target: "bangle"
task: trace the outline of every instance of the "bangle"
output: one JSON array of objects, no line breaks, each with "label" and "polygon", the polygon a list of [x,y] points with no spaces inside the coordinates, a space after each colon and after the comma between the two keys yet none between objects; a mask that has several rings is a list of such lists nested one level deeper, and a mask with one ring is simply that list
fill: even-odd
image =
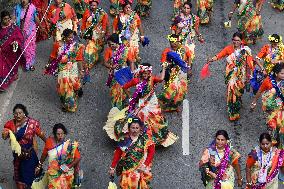
[{"label": "bangle", "polygon": [[42,164],[39,160],[38,164],[42,166],[43,164],[43,162]]},{"label": "bangle", "polygon": [[228,13],[232,14],[235,12],[232,11]]},{"label": "bangle", "polygon": [[247,182],[246,185],[251,186],[252,186],[252,182]]},{"label": "bangle", "polygon": [[111,167],[110,168],[111,170],[115,170],[115,168]]},{"label": "bangle", "polygon": [[253,103],[252,101],[251,105],[256,106],[256,103]]}]

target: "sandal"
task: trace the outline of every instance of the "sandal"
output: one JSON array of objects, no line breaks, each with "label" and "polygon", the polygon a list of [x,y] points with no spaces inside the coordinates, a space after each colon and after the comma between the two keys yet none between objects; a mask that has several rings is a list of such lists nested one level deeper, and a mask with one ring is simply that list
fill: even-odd
[{"label": "sandal", "polygon": [[33,66],[31,66],[29,70],[31,71],[35,71],[35,67]]}]

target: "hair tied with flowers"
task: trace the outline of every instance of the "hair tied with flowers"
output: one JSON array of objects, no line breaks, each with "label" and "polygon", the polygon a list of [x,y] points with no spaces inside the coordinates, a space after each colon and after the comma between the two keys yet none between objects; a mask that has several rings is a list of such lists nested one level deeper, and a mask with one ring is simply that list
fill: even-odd
[{"label": "hair tied with flowers", "polygon": [[171,42],[175,42],[174,43],[179,41],[179,36],[178,38],[174,37],[171,36],[173,35],[167,35],[167,39]]},{"label": "hair tied with flowers", "polygon": [[275,38],[273,35],[269,35],[268,38],[270,42],[273,42],[277,43],[282,42],[282,36],[279,36],[279,39]]},{"label": "hair tied with flowers", "polygon": [[129,117],[131,118],[128,118],[127,122],[130,123],[134,122],[133,121],[133,118]]}]

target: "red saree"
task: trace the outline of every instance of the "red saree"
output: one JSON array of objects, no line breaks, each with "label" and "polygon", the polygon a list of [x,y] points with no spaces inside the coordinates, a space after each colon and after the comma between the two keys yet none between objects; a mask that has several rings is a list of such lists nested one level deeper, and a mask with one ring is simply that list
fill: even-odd
[{"label": "red saree", "polygon": [[[20,60],[12,70],[13,66],[16,62],[21,53],[21,48],[23,44],[23,39],[24,41],[22,34],[20,30],[17,26],[13,25],[10,26],[5,28],[0,28],[0,84],[1,85],[3,81],[10,71],[12,69],[11,73],[9,75],[3,84],[0,88],[0,89],[5,90],[13,81],[17,79],[18,69],[19,64],[25,65],[25,61],[23,57]],[[18,47],[15,53],[13,50],[13,46],[12,44],[14,41],[18,43]]]},{"label": "red saree", "polygon": [[[48,0],[32,0],[32,2],[36,7],[38,15],[39,20],[41,20],[43,17],[45,12],[48,7]],[[37,42],[48,39],[49,24],[48,23],[47,18],[46,20],[47,15],[46,13],[46,15],[41,24],[41,25],[44,29],[44,31],[43,32],[38,30],[36,38],[36,42]]]}]

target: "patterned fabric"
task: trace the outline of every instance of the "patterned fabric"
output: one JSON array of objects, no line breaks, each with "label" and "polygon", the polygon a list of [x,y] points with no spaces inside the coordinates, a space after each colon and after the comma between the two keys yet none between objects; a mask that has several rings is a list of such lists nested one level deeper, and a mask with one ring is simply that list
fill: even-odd
[{"label": "patterned fabric", "polygon": [[[279,142],[279,147],[280,149],[284,149],[284,104],[280,97],[278,96],[274,87],[273,87],[263,92],[262,96],[263,110],[268,114],[266,122],[268,126],[269,127],[273,130],[272,133],[272,137],[274,141],[274,143]],[[284,81],[278,82],[278,86],[283,94],[284,94]],[[270,79],[269,80],[271,83]]]},{"label": "patterned fabric", "polygon": [[227,56],[226,61],[227,62],[226,67],[225,80],[225,84],[227,84],[227,107],[230,121],[238,120],[240,118],[241,100],[242,95],[244,92],[245,86],[249,80],[251,74],[254,69],[253,61],[251,51],[249,47],[245,46],[241,46],[241,48],[236,50],[234,49],[233,45],[229,45],[216,55],[218,60],[222,58]]},{"label": "patterned fabric", "polygon": [[182,5],[183,7],[183,4],[188,0],[174,0],[173,9],[173,16],[172,17],[173,19],[180,14],[181,10],[180,12]]},{"label": "patterned fabric", "polygon": [[[0,57],[0,84],[1,84],[10,71],[12,67],[16,62],[21,53],[22,52],[24,39],[22,35],[21,31],[17,26],[13,25],[9,26],[9,27],[0,29],[0,38],[1,42],[0,46],[1,50]],[[23,55],[19,62],[15,66],[6,80],[1,87],[3,89],[7,89],[11,83],[17,79],[18,75],[18,66],[23,64],[24,66],[25,62]],[[13,51],[13,49],[12,45],[11,45],[14,41],[18,43],[18,48],[16,52]]]},{"label": "patterned fabric", "polygon": [[139,28],[141,25],[141,20],[138,14],[133,11],[130,16],[123,13],[121,13],[115,18],[113,23],[114,31],[115,31],[122,36],[126,38],[129,43],[129,53],[133,54],[136,59],[139,55],[139,40],[140,42],[139,33]]},{"label": "patterned fabric", "polygon": [[108,21],[107,13],[102,9],[98,8],[95,13],[90,13],[89,17],[86,20],[86,24],[85,22],[86,28],[83,32],[84,35],[90,31],[90,36],[85,51],[84,55],[87,66],[89,69],[93,67],[95,63],[99,60],[99,53],[103,50],[104,44],[104,40],[106,32],[106,29]]},{"label": "patterned fabric", "polygon": [[[38,14],[38,17],[40,21],[43,17],[46,10],[48,6],[48,0],[32,0],[32,2],[35,6],[37,10]],[[48,39],[49,24],[47,19],[46,18],[42,21],[41,25],[44,30],[44,32],[42,32],[38,30],[37,33],[36,42],[37,42]]]},{"label": "patterned fabric", "polygon": [[[238,30],[242,33],[243,33],[245,38],[245,42],[249,43],[253,43],[256,39],[262,36],[264,32],[262,26],[261,15],[257,15],[256,13],[256,9],[254,5],[252,0],[240,0],[240,4],[238,6]],[[261,0],[257,0],[259,1]]]},{"label": "patterned fabric", "polygon": [[112,107],[116,107],[121,110],[125,108],[127,106],[128,102],[128,96],[124,90],[117,81],[113,78],[110,91],[111,101]]},{"label": "patterned fabric", "polygon": [[17,26],[21,27],[21,21],[25,16],[25,12],[28,11],[25,18],[23,27],[22,28],[22,33],[24,37],[24,47],[27,47],[24,53],[25,59],[26,59],[26,63],[25,67],[28,71],[35,63],[36,47],[36,37],[33,36],[36,35],[36,27],[35,18],[37,15],[37,11],[35,6],[31,3],[30,2],[28,9],[29,10],[24,10],[20,4],[16,5],[15,9],[16,23]]},{"label": "patterned fabric", "polygon": [[175,17],[173,25],[172,30],[174,30],[176,34],[180,35],[181,41],[184,46],[188,47],[191,52],[191,58],[192,62],[193,62],[195,55],[195,46],[194,39],[196,35],[195,30],[197,30],[199,27],[200,18],[195,15],[191,14],[187,17],[181,13],[179,16]]},{"label": "patterned fabric", "polygon": [[[168,129],[168,125],[166,120],[162,113],[158,100],[154,91],[154,84],[162,81],[154,77],[151,77],[147,85],[143,91],[143,93],[140,97],[134,111],[136,116],[143,122],[144,122],[152,133],[152,139],[156,145],[159,145],[166,141],[168,137],[171,133]],[[124,138],[125,131],[125,127],[126,119],[124,120],[118,121],[115,125],[114,130],[115,128],[115,134],[117,138]],[[125,89],[135,86],[137,87],[140,83],[140,79],[136,78],[134,79],[124,86]]]},{"label": "patterned fabric", "polygon": [[65,29],[70,29],[76,31],[77,31],[77,26],[75,26],[74,27],[73,22],[77,22],[77,20],[75,12],[73,8],[67,3],[63,3],[58,7],[54,5],[51,5],[48,14],[48,18],[51,23],[50,34],[54,36],[56,41],[61,41],[62,39],[62,34]]},{"label": "patterned fabric", "polygon": [[61,102],[63,106],[67,111],[74,112],[77,110],[78,100],[78,96],[77,92],[81,87],[77,62],[79,61],[83,61],[83,54],[84,46],[80,44],[74,43],[73,43],[69,49],[70,50],[66,49],[66,44],[62,43],[55,43],[53,51],[51,55],[51,58],[56,59],[58,55],[62,54],[62,52],[67,50],[68,52],[63,56],[58,64],[57,91],[60,97]]},{"label": "patterned fabric", "polygon": [[121,160],[119,162],[120,165],[122,165],[122,173],[120,182],[120,186],[122,189],[137,188],[150,189],[149,183],[152,178],[152,174],[149,169],[147,171],[143,172],[139,172],[138,169],[144,162],[147,156],[147,153],[149,146],[153,145],[153,141],[151,140],[151,136],[147,133],[142,133],[144,134],[140,135],[136,142],[131,143],[131,145],[129,146],[120,145],[121,143],[125,143],[125,141],[121,142],[119,145],[121,150],[122,150]]},{"label": "patterned fabric", "polygon": [[39,122],[29,117],[27,122],[25,122],[18,130],[14,122],[14,120],[11,120],[6,123],[4,127],[5,128],[10,130],[15,134],[16,138],[19,143],[21,147],[22,151],[29,151],[30,155],[28,158],[22,158],[15,154],[13,154],[14,158],[14,178],[16,182],[16,183],[20,183],[25,185],[27,186],[31,186],[33,181],[35,177],[34,171],[36,166],[38,165],[38,158],[34,149],[33,144],[35,136],[39,136],[42,134]]},{"label": "patterned fabric", "polygon": [[272,7],[281,11],[283,11],[284,9],[284,0],[272,0],[271,3]]},{"label": "patterned fabric", "polygon": [[[224,157],[224,152],[217,152],[214,142],[209,147],[205,149],[203,153],[200,161],[201,161],[200,169],[203,173],[207,167],[211,171],[217,174],[218,172],[221,161]],[[240,157],[240,155],[235,149],[231,148],[230,150],[229,157],[229,161],[228,166],[223,177],[221,181],[221,188],[233,188],[235,179],[234,175],[233,166],[234,165],[238,164],[238,160]],[[206,176],[205,180],[206,189],[214,189],[214,181],[215,180],[210,177]]]},{"label": "patterned fabric", "polygon": [[150,14],[150,10],[152,5],[152,0],[138,0],[137,3],[136,8],[135,6],[135,10],[141,17],[148,16]]},{"label": "patterned fabric", "polygon": [[278,169],[277,171],[278,166],[277,165],[279,160],[280,150],[276,149],[271,149],[271,151],[267,153],[265,153],[261,150],[259,146],[257,146],[249,153],[247,161],[247,166],[250,167],[251,171],[251,177],[253,185],[255,188],[260,184],[260,180],[262,180],[260,177],[260,173],[262,166],[260,165],[266,165],[267,171],[265,178],[266,178],[264,182],[266,182],[266,179],[272,174],[276,171],[277,173],[271,181],[266,184],[262,187],[259,188],[262,189],[277,189],[278,187]]},{"label": "patterned fabric", "polygon": [[[184,73],[180,68],[180,67],[170,62],[170,65],[167,67],[166,72],[166,77],[164,87],[164,91],[158,96],[160,104],[162,109],[166,111],[177,111],[179,106],[181,105],[183,101],[188,90],[188,86],[187,73]],[[186,47],[181,47],[177,52],[181,57],[184,61],[187,61],[188,55]],[[165,54],[165,52],[169,51],[168,47],[167,49],[164,50],[163,54]]]},{"label": "patterned fabric", "polygon": [[88,6],[88,0],[73,0],[74,9],[78,19],[81,19],[82,18],[84,13]]},{"label": "patterned fabric", "polygon": [[69,140],[57,146],[54,146],[54,148],[49,150],[48,153],[48,161],[49,163],[47,171],[48,175],[48,189],[71,189],[72,187],[73,182],[74,178],[74,168],[68,169],[70,170],[66,173],[62,172],[60,168],[60,166],[64,164],[67,165],[74,161],[76,150],[77,152],[78,146],[78,142],[72,142]]},{"label": "patterned fabric", "polygon": [[113,15],[118,15],[119,13],[122,9],[120,5],[121,5],[120,2],[120,0],[110,0],[110,14]]},{"label": "patterned fabric", "polygon": [[197,15],[200,19],[200,23],[203,24],[205,24],[209,23],[210,19],[210,15],[212,11],[213,7],[214,0],[197,0]]},{"label": "patterned fabric", "polygon": [[272,48],[270,44],[265,45],[262,47],[260,52],[258,53],[257,58],[263,59],[264,60],[264,64],[263,65],[266,70],[267,74],[270,74],[275,64],[273,64],[272,65],[271,60],[281,61],[279,60],[284,60],[284,46],[282,42],[280,42],[277,47],[278,48]]},{"label": "patterned fabric", "polygon": [[238,50],[235,50],[233,54],[230,55],[226,58],[227,62],[226,69],[225,82],[227,85],[227,104],[228,108],[229,118],[231,121],[236,120],[240,118],[241,101],[241,97],[244,92],[246,79],[247,80],[249,77],[250,71],[253,67],[253,64],[252,59],[249,58],[252,56],[251,51],[248,46],[245,46]]},{"label": "patterned fabric", "polygon": [[[112,107],[116,107],[121,110],[127,106],[128,102],[128,95],[115,79],[113,76],[111,81],[110,88],[111,88],[110,92]],[[130,58],[131,59],[127,48],[126,47],[120,57],[119,61],[118,62],[119,66],[117,70],[112,70],[112,73],[110,74],[115,74],[113,73],[121,68],[123,68],[127,67],[127,62]],[[105,52],[104,59],[105,62],[109,62],[109,64],[113,66],[113,64],[112,57],[116,55],[118,48],[117,50],[113,52],[114,51],[110,48],[107,48]]]}]

